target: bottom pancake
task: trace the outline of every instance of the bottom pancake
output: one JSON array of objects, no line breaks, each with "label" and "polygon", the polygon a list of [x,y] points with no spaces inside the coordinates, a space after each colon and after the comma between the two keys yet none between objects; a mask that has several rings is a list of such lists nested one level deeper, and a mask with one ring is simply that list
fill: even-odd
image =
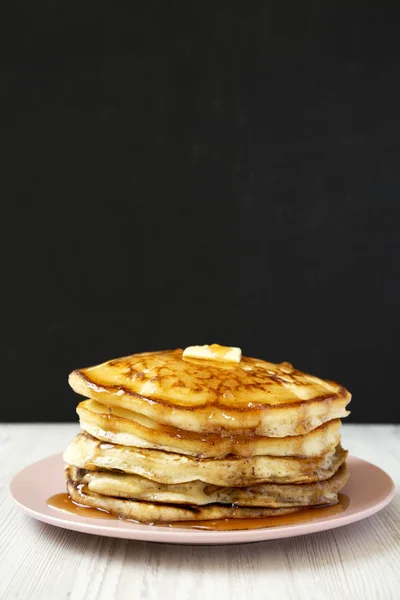
[{"label": "bottom pancake", "polygon": [[84,487],[67,479],[67,491],[74,502],[93,508],[104,510],[120,518],[145,523],[165,523],[179,521],[203,521],[225,519],[249,519],[284,515],[302,510],[300,508],[278,508],[252,507],[240,507],[218,504],[210,504],[206,506],[178,505],[171,504],[153,503],[143,501],[123,499],[97,494]]},{"label": "bottom pancake", "polygon": [[88,491],[106,496],[152,502],[172,504],[202,506],[217,503],[248,507],[286,508],[301,506],[311,506],[337,503],[338,493],[346,483],[349,475],[345,464],[327,481],[308,484],[256,484],[246,487],[226,487],[206,484],[199,480],[180,484],[164,485],[139,476],[103,471],[89,471],[69,466],[66,470],[66,477],[77,485],[84,486]]}]

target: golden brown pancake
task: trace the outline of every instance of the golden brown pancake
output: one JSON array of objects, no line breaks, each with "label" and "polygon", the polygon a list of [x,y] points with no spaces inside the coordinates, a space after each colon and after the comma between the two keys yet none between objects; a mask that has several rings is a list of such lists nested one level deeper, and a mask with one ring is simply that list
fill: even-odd
[{"label": "golden brown pancake", "polygon": [[198,480],[210,484],[230,486],[244,486],[263,482],[286,483],[300,483],[322,481],[328,479],[336,472],[346,459],[348,453],[339,445],[334,451],[320,457],[304,458],[257,456],[246,458],[230,455],[222,459],[200,459],[169,452],[126,447],[101,442],[89,435],[79,434],[73,441],[64,454],[65,462],[76,467],[89,470],[110,470],[139,475],[159,483],[168,484],[183,483]]},{"label": "golden brown pancake", "polygon": [[99,439],[121,445],[157,449],[200,457],[222,457],[229,454],[247,457],[258,455],[281,456],[319,456],[333,450],[340,441],[341,421],[337,419],[330,421],[303,435],[274,438],[263,436],[239,434],[223,435],[219,433],[207,433],[189,432],[159,423],[137,413],[116,407],[108,407],[94,400],[88,400],[80,403],[77,408],[82,429]]},{"label": "golden brown pancake", "polygon": [[215,363],[206,360],[186,359],[182,358],[182,349],[138,354],[109,361],[98,366],[74,371],[69,378],[70,384],[76,392],[110,406],[124,408],[145,416],[157,422],[187,431],[210,433],[232,432],[273,437],[281,437],[304,434],[326,422],[347,415],[346,407],[351,397],[350,393],[337,383],[323,380],[294,369],[289,363],[274,364],[257,359],[243,357],[240,363]]},{"label": "golden brown pancake", "polygon": [[343,386],[298,371],[288,363],[274,364],[257,359],[242,357],[240,349],[214,345],[188,348],[184,357],[181,349],[132,355],[71,373],[69,382],[75,391],[89,398],[81,402],[77,408],[83,433],[76,436],[64,454],[68,492],[75,502],[107,511],[120,517],[146,523],[230,519],[253,519],[290,513],[303,507],[336,503],[339,491],[349,478],[345,462],[348,453],[340,445],[340,418],[349,414],[346,407],[352,396]]},{"label": "golden brown pancake", "polygon": [[311,506],[337,503],[337,495],[347,481],[348,477],[347,467],[343,465],[331,478],[321,483],[293,485],[271,484],[256,484],[246,487],[229,487],[206,484],[198,480],[185,483],[168,485],[158,483],[136,475],[129,475],[104,471],[87,471],[69,466],[67,470],[67,478],[77,485],[84,485],[92,492],[106,496],[167,504],[202,506],[218,503],[246,507],[288,508],[302,506]]}]

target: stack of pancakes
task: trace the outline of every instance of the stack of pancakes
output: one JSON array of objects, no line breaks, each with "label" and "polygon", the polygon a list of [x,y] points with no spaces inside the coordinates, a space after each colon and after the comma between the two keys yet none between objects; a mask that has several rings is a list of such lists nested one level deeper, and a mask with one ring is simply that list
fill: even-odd
[{"label": "stack of pancakes", "polygon": [[340,445],[340,418],[348,415],[346,407],[351,397],[348,391],[336,383],[319,379],[294,369],[289,363],[274,364],[257,359],[242,357],[238,363],[184,357],[182,350],[136,354],[107,362],[98,366],[74,371],[69,378],[72,389],[88,398],[80,403],[77,409],[82,429],[65,452],[67,490],[74,502],[107,511],[120,517],[146,523],[251,518],[280,515],[311,506],[333,504],[338,501],[338,493],[348,479],[345,461],[347,453]]}]

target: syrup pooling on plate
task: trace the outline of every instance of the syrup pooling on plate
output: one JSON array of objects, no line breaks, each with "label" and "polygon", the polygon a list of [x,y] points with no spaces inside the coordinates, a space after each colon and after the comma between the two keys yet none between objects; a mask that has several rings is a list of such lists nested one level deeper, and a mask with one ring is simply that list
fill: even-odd
[{"label": "syrup pooling on plate", "polygon": [[[213,531],[231,531],[257,529],[290,526],[299,524],[303,524],[335,516],[344,512],[350,503],[348,496],[339,493],[339,502],[334,505],[301,509],[296,512],[281,516],[249,519],[226,519],[202,521],[190,521],[167,523],[147,524],[151,526],[178,528]],[[59,493],[49,498],[46,503],[53,508],[87,518],[116,520],[118,517],[102,510],[88,507],[74,502],[67,493]],[[131,520],[134,524],[139,522]]]},{"label": "syrup pooling on plate", "polygon": [[70,496],[66,493],[61,493],[51,496],[46,502],[47,505],[58,510],[75,514],[79,516],[100,519],[117,519],[117,517],[103,510],[92,508],[73,502]]},{"label": "syrup pooling on plate", "polygon": [[344,512],[348,506],[350,501],[348,497],[343,494],[339,494],[339,500],[338,504],[321,507],[303,508],[296,512],[285,515],[251,519],[223,519],[210,521],[186,522],[177,522],[159,525],[174,528],[185,528],[212,531],[231,531],[257,529],[278,527],[291,526],[299,524],[304,524],[338,515]]}]

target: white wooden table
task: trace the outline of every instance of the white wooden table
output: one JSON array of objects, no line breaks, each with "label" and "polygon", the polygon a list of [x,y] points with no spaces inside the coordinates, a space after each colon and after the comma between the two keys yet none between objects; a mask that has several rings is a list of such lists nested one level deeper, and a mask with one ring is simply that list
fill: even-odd
[{"label": "white wooden table", "polygon": [[[40,523],[26,516],[13,505],[8,492],[8,484],[13,475],[24,466],[48,455],[63,451],[78,429],[78,425],[22,425],[0,425],[0,596],[1,600],[48,600],[123,600],[127,599],[142,600],[245,600],[249,599],[336,600],[400,600],[400,498],[398,492],[390,505],[376,516],[343,528],[307,536],[245,545],[225,546],[178,546],[121,540],[76,533]],[[400,426],[384,425],[376,426],[348,425],[344,427],[343,442],[350,452],[382,467],[400,484]]]}]

